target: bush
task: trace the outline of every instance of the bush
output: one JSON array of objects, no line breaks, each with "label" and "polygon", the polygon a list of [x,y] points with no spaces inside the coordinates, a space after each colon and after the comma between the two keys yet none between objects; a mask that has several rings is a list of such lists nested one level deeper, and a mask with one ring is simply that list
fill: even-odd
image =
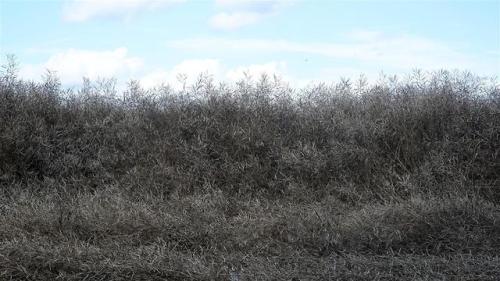
[{"label": "bush", "polygon": [[[51,179],[83,182],[82,187],[99,188],[103,183],[124,182],[131,174],[144,180],[141,189],[151,189],[168,193],[174,190],[190,193],[205,183],[229,192],[282,194],[290,183],[299,183],[313,190],[326,190],[327,186],[349,183],[380,193],[390,192],[395,196],[408,196],[410,191],[401,188],[401,179],[410,177],[419,189],[440,193],[439,185],[458,177],[467,186],[498,186],[500,169],[500,112],[497,83],[485,87],[482,80],[470,74],[442,72],[434,73],[426,79],[388,82],[354,90],[347,80],[330,87],[322,85],[308,89],[293,90],[277,81],[271,81],[265,77],[257,83],[243,81],[232,87],[225,85],[216,88],[209,78],[202,79],[190,89],[177,92],[169,88],[142,89],[137,82],[131,82],[122,99],[116,92],[113,81],[85,81],[78,94],[62,89],[58,79],[49,73],[42,83],[25,82],[16,78],[14,70],[4,71],[0,86],[1,126],[0,167],[2,182]],[[491,200],[498,202],[498,191],[494,190]]]},{"label": "bush", "polygon": [[435,72],[424,75],[420,73],[401,82],[394,77],[367,86],[362,80],[355,87],[348,79],[330,87],[322,84],[302,89],[292,89],[282,82],[264,77],[256,82],[245,80],[233,85],[215,85],[210,78],[202,77],[192,86],[178,91],[166,86],[145,91],[137,81],[131,81],[126,92],[117,93],[115,80],[84,81],[79,90],[64,89],[56,77],[49,72],[41,83],[23,81],[16,76],[15,64],[10,63],[0,75],[0,276],[10,279],[47,280],[59,279],[72,280],[225,280],[239,276],[244,280],[331,280],[426,280],[446,279],[469,280],[496,280],[500,274],[498,255],[500,248],[500,86],[468,73]]}]

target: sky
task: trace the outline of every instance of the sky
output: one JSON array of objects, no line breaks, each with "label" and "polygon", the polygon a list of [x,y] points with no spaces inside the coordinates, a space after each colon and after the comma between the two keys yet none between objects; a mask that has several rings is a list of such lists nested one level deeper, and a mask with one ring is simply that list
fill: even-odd
[{"label": "sky", "polygon": [[500,1],[450,1],[440,0],[414,1],[396,0],[390,1],[280,0],[22,0],[0,0],[0,53],[3,58],[8,54],[14,54],[20,64],[20,77],[30,80],[40,80],[47,70],[55,72],[64,85],[78,85],[84,76],[91,79],[115,77],[121,84],[135,78],[145,87],[152,87],[161,83],[174,85],[187,78],[187,82],[194,81],[200,73],[206,73],[221,81],[237,81],[247,75],[258,78],[262,73],[278,76],[294,85],[303,85],[318,81],[337,81],[340,77],[355,78],[362,74],[373,80],[382,73],[404,75],[415,69],[433,71],[442,69],[455,70],[467,70],[483,76],[498,76],[500,72]]}]

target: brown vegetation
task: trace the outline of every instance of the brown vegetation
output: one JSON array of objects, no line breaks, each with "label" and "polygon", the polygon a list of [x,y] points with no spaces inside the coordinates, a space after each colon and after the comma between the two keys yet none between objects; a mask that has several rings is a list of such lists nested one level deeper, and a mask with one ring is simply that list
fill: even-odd
[{"label": "brown vegetation", "polygon": [[147,91],[132,81],[124,94],[117,94],[111,81],[90,82],[86,80],[79,91],[63,89],[52,74],[41,83],[22,81],[16,77],[13,66],[6,66],[0,78],[0,276],[2,280],[219,280],[498,280],[500,273],[500,92],[498,85],[467,73],[439,72],[423,76],[418,73],[402,81],[387,79],[370,86],[346,81],[331,86],[321,85],[300,90],[291,89],[281,82],[264,77],[258,82],[242,81],[235,85],[215,85],[207,76],[191,87],[178,91],[163,86]]}]

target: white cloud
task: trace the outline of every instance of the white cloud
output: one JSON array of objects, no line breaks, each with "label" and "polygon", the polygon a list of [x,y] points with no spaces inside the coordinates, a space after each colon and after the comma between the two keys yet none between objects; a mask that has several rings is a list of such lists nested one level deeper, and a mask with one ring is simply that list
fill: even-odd
[{"label": "white cloud", "polygon": [[357,65],[367,65],[376,66],[380,69],[397,70],[413,68],[420,68],[428,70],[447,68],[469,69],[483,73],[485,69],[491,70],[495,67],[487,60],[482,60],[469,54],[461,52],[440,42],[431,40],[425,38],[405,35],[399,36],[387,36],[379,33],[359,31],[350,35],[351,40],[347,42],[300,42],[272,39],[235,39],[213,38],[196,38],[171,41],[167,43],[168,47],[195,50],[202,50],[207,53],[228,52],[237,52],[242,54],[269,53],[295,53],[327,57],[331,59],[348,60]]},{"label": "white cloud", "polygon": [[205,59],[190,59],[184,60],[168,69],[156,69],[145,73],[143,60],[129,55],[126,47],[107,51],[95,51],[72,49],[61,51],[50,56],[45,63],[21,65],[20,78],[39,81],[47,70],[53,71],[60,80],[64,86],[71,86],[80,85],[84,76],[92,80],[99,78],[118,78],[118,88],[125,88],[125,81],[138,78],[142,86],[149,88],[163,84],[167,84],[178,89],[182,86],[183,76],[187,85],[192,85],[200,75],[207,75],[212,77],[217,81],[234,82],[244,78],[246,74],[251,76],[254,80],[260,78],[262,74],[276,75],[282,78],[287,78],[287,66],[285,61],[273,61],[260,64],[242,65],[231,67],[223,64],[220,60],[211,58]]},{"label": "white cloud", "polygon": [[238,81],[245,78],[246,74],[247,75],[254,79],[259,79],[262,75],[266,75],[271,76],[275,75],[282,78],[286,80],[287,76],[286,72],[287,68],[286,62],[277,62],[273,61],[268,63],[260,64],[254,64],[246,66],[239,66],[230,70],[226,72],[225,76],[228,80],[233,82]]},{"label": "white cloud", "polygon": [[384,35],[380,32],[367,30],[354,30],[352,31],[347,33],[347,36],[350,38],[354,40],[365,41],[372,41],[380,38]]},{"label": "white cloud", "polygon": [[140,58],[129,56],[126,48],[119,48],[109,51],[94,51],[74,49],[69,49],[52,55],[45,63],[34,65],[26,65],[21,68],[20,73],[23,78],[36,80],[40,78],[43,73],[47,70],[54,71],[64,84],[74,84],[82,82],[82,77],[86,77],[91,79],[95,79],[99,77],[106,77],[129,76],[137,72],[142,67],[143,63]]},{"label": "white cloud", "polygon": [[177,3],[183,2],[186,0],[68,0],[65,6],[63,16],[66,21],[79,22],[98,17],[128,17],[142,10],[155,9],[168,6]]},{"label": "white cloud", "polygon": [[200,74],[204,74],[211,75],[218,78],[221,76],[222,70],[222,66],[218,59],[192,59],[190,60],[185,60],[175,66],[170,70],[166,70],[158,69],[147,74],[140,79],[141,83],[144,87],[149,88],[160,85],[162,83],[177,87],[181,85],[181,81],[179,81],[180,75],[186,76],[186,82],[188,85],[193,83]]},{"label": "white cloud", "polygon": [[262,13],[275,11],[279,8],[296,1],[282,0],[215,0],[216,7],[222,8],[227,10],[238,11],[244,10],[249,11],[262,12]]},{"label": "white cloud", "polygon": [[228,30],[234,30],[244,26],[254,24],[260,21],[264,16],[263,14],[252,12],[241,12],[227,13],[223,12],[215,15],[210,19],[210,25],[215,28],[219,29]]},{"label": "white cloud", "polygon": [[221,11],[211,17],[209,21],[213,28],[225,30],[234,30],[244,26],[246,26],[258,23],[268,17],[277,14],[279,10],[287,4],[293,1],[277,0],[216,0],[215,3],[217,8]]},{"label": "white cloud", "polygon": [[186,60],[175,66],[172,70],[176,73],[178,73],[190,75],[195,74],[199,74],[203,72],[207,72],[212,74],[216,74],[220,69],[220,61],[213,59],[204,59],[200,60]]},{"label": "white cloud", "polygon": [[193,84],[200,74],[212,76],[217,81],[235,82],[245,78],[245,75],[249,75],[253,80],[259,79],[264,74],[271,76],[275,75],[285,80],[288,80],[286,63],[273,61],[261,64],[243,65],[232,67],[225,66],[218,59],[198,59],[194,60],[186,60],[176,65],[171,69],[167,70],[163,69],[157,69],[143,76],[140,80],[141,84],[146,88],[151,88],[162,84],[166,84],[178,89],[183,85],[179,79],[180,75],[185,75],[186,79],[185,81],[187,85]]}]

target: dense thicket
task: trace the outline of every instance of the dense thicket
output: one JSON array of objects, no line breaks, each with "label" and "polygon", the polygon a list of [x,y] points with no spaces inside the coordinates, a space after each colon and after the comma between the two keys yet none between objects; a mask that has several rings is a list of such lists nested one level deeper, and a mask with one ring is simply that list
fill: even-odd
[{"label": "dense thicket", "polygon": [[[63,181],[75,188],[98,188],[117,181],[125,188],[169,194],[174,191],[191,193],[206,186],[233,193],[263,193],[273,195],[286,193],[293,184],[315,192],[337,192],[347,200],[382,198],[389,196],[405,197],[416,192],[444,193],[448,187],[470,193],[481,193],[488,199],[498,203],[500,178],[500,98],[498,85],[484,86],[484,80],[466,73],[437,72],[425,78],[416,75],[402,82],[387,80],[371,86],[353,86],[348,80],[333,86],[320,85],[297,91],[265,78],[256,83],[244,81],[232,87],[225,86],[217,87],[207,78],[184,90],[176,91],[166,87],[145,91],[134,81],[123,95],[115,92],[112,81],[93,83],[87,80],[79,91],[63,90],[54,76],[48,75],[44,83],[27,83],[4,74],[0,87],[0,183],[5,186],[15,182]],[[352,190],[337,190],[338,185],[352,185]]]},{"label": "dense thicket", "polygon": [[0,277],[40,280],[64,279],[113,280],[186,280],[241,280],[293,280],[327,279],[350,280],[435,280],[449,277],[464,280],[493,280],[500,275],[498,259],[500,244],[500,90],[498,83],[467,73],[441,71],[433,73],[416,72],[402,80],[387,76],[369,85],[363,79],[294,89],[275,78],[263,77],[258,81],[244,80],[233,85],[216,84],[208,77],[201,77],[194,85],[176,90],[164,85],[147,91],[133,80],[123,92],[118,92],[113,80],[85,81],[79,89],[64,89],[50,72],[40,84],[17,79],[14,65],[9,65],[0,76]]}]

